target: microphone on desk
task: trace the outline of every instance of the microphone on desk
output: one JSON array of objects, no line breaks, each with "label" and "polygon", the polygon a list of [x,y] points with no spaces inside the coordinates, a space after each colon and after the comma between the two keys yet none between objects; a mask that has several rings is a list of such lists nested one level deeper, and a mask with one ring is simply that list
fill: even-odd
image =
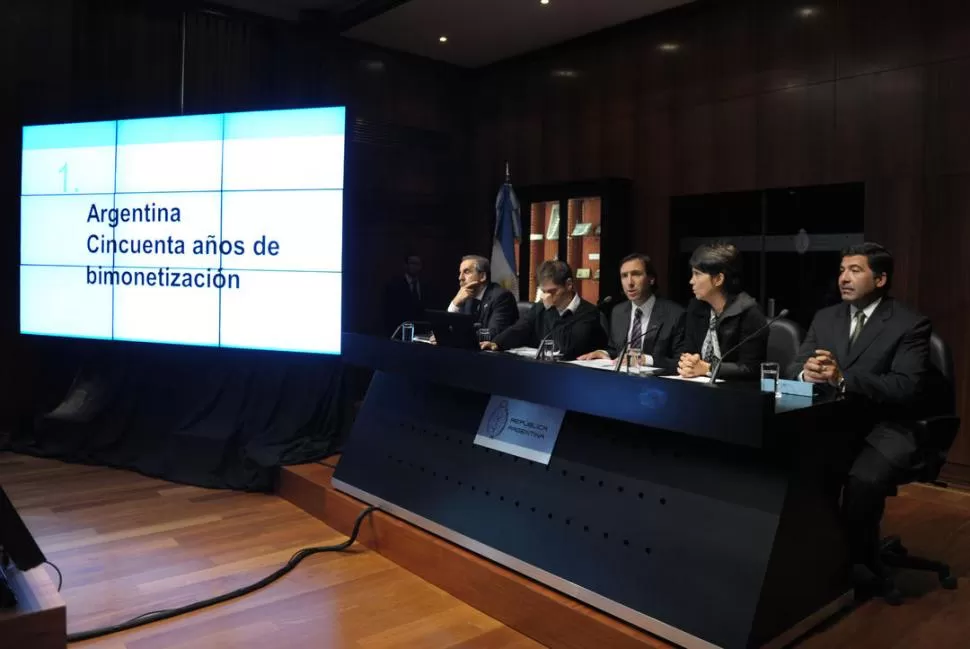
[{"label": "microphone on desk", "polygon": [[787,316],[790,311],[787,309],[783,309],[776,316],[766,321],[766,323],[744,338],[725,353],[722,354],[720,359],[717,359],[712,368],[709,383],[713,384],[716,380],[722,364],[722,359],[726,357],[738,349],[744,344],[752,339],[761,333],[770,326],[774,322]]},{"label": "microphone on desk", "polygon": [[541,358],[543,343],[555,334],[571,327],[581,322],[587,322],[599,317],[599,310],[589,312],[592,316],[584,316],[578,317],[574,316],[568,320],[562,321],[553,327],[539,342],[535,358],[537,361]]}]

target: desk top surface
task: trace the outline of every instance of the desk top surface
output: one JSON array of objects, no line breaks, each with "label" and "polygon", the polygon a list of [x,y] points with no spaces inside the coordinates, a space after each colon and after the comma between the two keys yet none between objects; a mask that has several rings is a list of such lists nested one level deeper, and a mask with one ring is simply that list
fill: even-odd
[{"label": "desk top surface", "polygon": [[831,398],[785,396],[776,400],[773,394],[762,392],[756,382],[725,382],[714,385],[654,376],[635,376],[563,363],[539,361],[503,353],[479,352],[397,341],[358,334],[344,334],[343,357],[347,363],[429,382],[546,405],[588,414],[751,447],[763,447],[771,433],[835,405]]}]

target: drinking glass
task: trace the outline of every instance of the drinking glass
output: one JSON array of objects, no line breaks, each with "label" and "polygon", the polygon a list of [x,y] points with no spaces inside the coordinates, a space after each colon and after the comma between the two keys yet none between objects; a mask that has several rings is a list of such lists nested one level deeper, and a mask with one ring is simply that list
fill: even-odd
[{"label": "drinking glass", "polygon": [[406,322],[402,324],[401,331],[401,340],[404,342],[413,342],[414,338],[415,327],[413,322]]},{"label": "drinking glass", "polygon": [[644,356],[641,349],[632,348],[628,350],[625,361],[627,373],[633,375],[640,375],[642,372],[644,364]]},{"label": "drinking glass", "polygon": [[761,390],[765,392],[771,392],[775,394],[776,398],[780,398],[779,380],[780,368],[779,363],[775,362],[764,362],[760,364]]},{"label": "drinking glass", "polygon": [[554,340],[550,339],[541,341],[539,351],[539,359],[547,361],[555,361],[559,351]]}]

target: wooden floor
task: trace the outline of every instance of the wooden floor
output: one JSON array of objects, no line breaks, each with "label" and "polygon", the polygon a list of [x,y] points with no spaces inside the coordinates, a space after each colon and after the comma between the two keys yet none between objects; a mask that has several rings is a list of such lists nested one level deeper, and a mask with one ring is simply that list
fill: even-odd
[{"label": "wooden floor", "polygon": [[897,578],[897,583],[907,598],[903,605],[895,607],[880,601],[871,601],[834,620],[798,645],[799,649],[962,649],[970,646],[970,520],[970,492],[956,489],[942,489],[925,485],[910,485],[900,490],[900,495],[889,499],[883,529],[884,534],[900,534],[913,554],[948,562],[954,574],[959,577],[959,590],[949,591],[940,588],[935,575],[911,571],[902,571]]},{"label": "wooden floor", "polygon": [[[0,453],[0,480],[47,554],[63,570],[69,632],[117,623],[150,611],[174,607],[249,584],[284,563],[298,547],[339,543],[344,537],[278,497],[208,490],[171,484],[124,471],[68,464]],[[482,649],[526,649],[540,646],[373,553],[357,546],[351,552],[319,554],[304,561],[294,572],[264,590],[228,604],[71,647],[112,649],[364,647],[372,649],[399,647]],[[957,592],[938,589],[934,576],[906,572],[899,582],[909,599],[899,608],[878,601],[870,602],[833,621],[798,644],[799,649],[957,649],[970,644],[970,493],[912,485],[890,501],[885,531],[902,534],[913,551],[948,560],[961,581]]]},{"label": "wooden floor", "polygon": [[[69,633],[114,624],[151,611],[175,607],[225,592],[255,581],[276,569],[301,547],[337,544],[346,538],[279,497],[209,490],[172,484],[127,472],[0,453],[0,481],[47,555],[63,571]],[[304,560],[292,573],[263,590],[243,598],[179,618],[71,646],[106,649],[333,648],[346,647],[374,649],[408,647],[470,649],[529,649],[541,646],[403,570],[372,551],[355,546],[350,552],[319,554]]]}]

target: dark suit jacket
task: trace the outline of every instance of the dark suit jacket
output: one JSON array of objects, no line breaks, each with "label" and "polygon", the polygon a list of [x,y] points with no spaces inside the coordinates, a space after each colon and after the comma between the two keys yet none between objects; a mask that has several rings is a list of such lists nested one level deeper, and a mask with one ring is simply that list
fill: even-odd
[{"label": "dark suit jacket", "polygon": [[504,331],[519,319],[519,315],[515,297],[507,290],[492,281],[486,288],[476,313],[473,299],[466,300],[459,308],[460,312],[475,316],[477,322],[481,323],[479,328],[486,328],[490,330],[493,339],[500,333]]},{"label": "dark suit jacket", "polygon": [[403,274],[388,282],[384,287],[383,307],[384,326],[389,336],[403,321],[421,321],[424,317],[426,290],[424,282],[420,282],[421,295],[419,299],[415,299],[410,290],[409,284]]},{"label": "dark suit jacket", "polygon": [[[563,355],[564,360],[571,360],[585,353],[604,348],[607,342],[606,319],[594,305],[581,299],[577,311],[567,319],[561,318],[556,308],[546,309],[540,301],[534,304],[524,317],[496,337],[494,341],[500,349],[510,349],[518,347],[537,347],[540,340],[555,329],[552,338]],[[572,319],[576,324],[564,324]]]},{"label": "dark suit jacket", "polygon": [[[756,302],[752,297],[743,292],[733,298],[728,304],[717,321],[716,332],[721,353],[728,352],[743,339],[756,331],[766,323],[766,319]],[[763,332],[745,343],[738,349],[722,358],[718,377],[726,379],[758,379],[760,375],[760,364],[767,356],[768,331],[766,327]],[[709,327],[711,308],[707,303],[694,299],[687,307],[683,353],[701,354],[703,343]]]},{"label": "dark suit jacket", "polygon": [[[655,366],[670,369],[676,369],[684,340],[685,320],[685,309],[678,304],[657,296],[646,331],[642,337],[642,350],[653,357]],[[617,358],[625,345],[630,331],[633,303],[628,300],[614,307],[611,313],[610,320],[608,352],[612,358]]]},{"label": "dark suit jacket", "polygon": [[[849,350],[850,306],[844,303],[823,309],[816,314],[796,359],[787,369],[787,376],[795,380],[801,372],[805,363],[817,349],[826,349],[834,354],[845,378],[847,396],[856,398],[862,408],[863,424],[869,431],[867,441],[897,466],[907,466],[911,455],[917,448],[917,441],[905,423],[921,416],[928,410],[935,373],[929,362],[930,321],[888,296],[883,298],[863,328],[854,345]],[[879,425],[891,421],[893,425]]]}]

